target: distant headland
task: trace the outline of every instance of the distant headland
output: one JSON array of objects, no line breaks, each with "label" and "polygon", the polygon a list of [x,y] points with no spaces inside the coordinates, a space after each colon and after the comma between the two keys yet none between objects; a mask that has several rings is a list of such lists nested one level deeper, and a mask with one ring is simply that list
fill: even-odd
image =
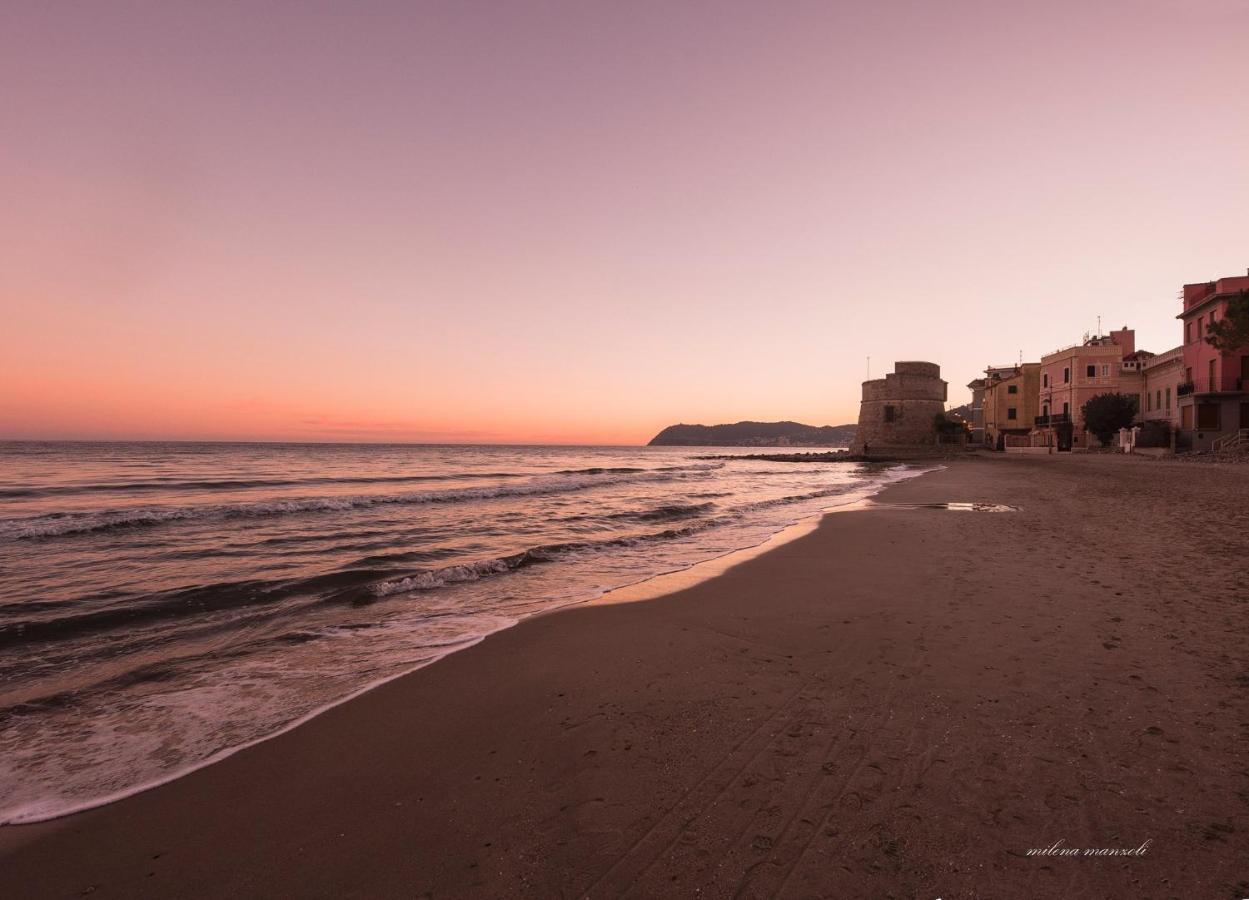
[{"label": "distant headland", "polygon": [[704,425],[677,424],[667,427],[649,441],[649,446],[738,446],[761,447],[847,447],[853,439],[856,426],[852,424],[833,426],[813,426],[790,421],[776,422],[763,422],[743,421],[734,424]]}]

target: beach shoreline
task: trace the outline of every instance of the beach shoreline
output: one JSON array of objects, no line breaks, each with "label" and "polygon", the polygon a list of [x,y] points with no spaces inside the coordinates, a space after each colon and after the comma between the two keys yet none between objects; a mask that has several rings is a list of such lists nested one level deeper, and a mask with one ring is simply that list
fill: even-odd
[{"label": "beach shoreline", "polygon": [[54,802],[42,806],[35,804],[8,818],[0,818],[0,827],[40,824],[106,806],[175,781],[203,768],[217,764],[235,754],[297,728],[338,705],[348,702],[391,681],[410,675],[452,654],[474,646],[491,635],[528,619],[587,604],[625,602],[654,598],[686,588],[717,576],[732,567],[813,530],[821,517],[829,512],[861,508],[867,500],[895,481],[916,477],[930,470],[930,464],[890,465],[888,479],[857,486],[837,498],[838,503],[779,527],[761,540],[687,564],[556,604],[518,619],[499,623],[494,629],[460,641],[404,670],[377,678],[299,716],[260,736],[225,747],[191,764],[173,769],[152,780],[144,781],[83,801],[69,808]]},{"label": "beach shoreline", "polygon": [[[300,726],[165,785],[68,818],[0,829],[0,892],[13,895],[222,896],[243,892],[333,896],[682,894],[859,896],[938,891],[934,896],[1124,894],[1163,896],[1234,891],[1247,825],[1233,749],[1244,741],[1246,662],[1243,619],[1244,473],[1218,466],[1192,471],[1118,457],[971,460],[887,487],[867,509],[826,514],[812,531],[734,564],[723,573],[640,603],[596,602],[539,615],[326,711]],[[1058,840],[1083,848],[1151,845],[1141,856],[1078,860],[1028,857]],[[1235,516],[1216,536],[1176,533],[1166,523],[1200,505]],[[994,514],[911,506],[954,501],[1012,505],[1019,511]]]}]

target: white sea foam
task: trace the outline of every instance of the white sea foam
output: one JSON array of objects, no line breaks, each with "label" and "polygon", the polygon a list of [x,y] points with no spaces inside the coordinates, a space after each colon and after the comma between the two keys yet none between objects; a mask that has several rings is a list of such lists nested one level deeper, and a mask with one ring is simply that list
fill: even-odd
[{"label": "white sea foam", "polygon": [[451,584],[478,580],[483,577],[505,573],[515,568],[515,564],[503,559],[490,559],[471,563],[451,566],[440,569],[377,584],[372,587],[372,592],[377,596],[385,596],[412,591],[431,590]]},{"label": "white sea foam", "polygon": [[[158,692],[128,706],[94,718],[90,730],[75,729],[74,738],[51,746],[29,738],[35,723],[14,722],[0,731],[0,826],[36,823],[103,806],[172,781],[288,731],[380,685],[417,670],[515,623],[514,618],[481,616],[442,618],[437,626],[441,633],[423,633],[414,662],[361,684],[301,669],[289,656],[277,672],[255,665],[216,679],[205,678],[176,690]],[[221,722],[239,718],[248,722],[247,738],[232,741],[222,731]],[[319,690],[327,699],[314,705],[298,707],[293,719],[290,697],[311,698]]]}]

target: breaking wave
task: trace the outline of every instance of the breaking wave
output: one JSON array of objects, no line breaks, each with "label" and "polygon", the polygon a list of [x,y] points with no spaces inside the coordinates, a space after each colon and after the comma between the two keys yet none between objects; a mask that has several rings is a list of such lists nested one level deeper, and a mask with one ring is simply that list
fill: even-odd
[{"label": "breaking wave", "polygon": [[297,487],[336,484],[397,484],[468,479],[501,479],[522,477],[519,473],[499,472],[478,473],[467,472],[438,475],[366,476],[334,476],[282,479],[218,479],[137,481],[78,485],[8,488],[0,488],[0,498],[23,498],[105,493],[132,493],[203,490],[218,491]]},{"label": "breaking wave", "polygon": [[172,521],[274,516],[314,512],[347,511],[384,505],[450,503],[532,495],[574,492],[607,485],[669,480],[706,474],[712,466],[691,466],[652,470],[596,474],[535,476],[521,483],[387,494],[308,497],[245,503],[158,507],[142,507],[82,513],[62,513],[0,521],[0,541],[55,537],[120,528],[156,525]]}]

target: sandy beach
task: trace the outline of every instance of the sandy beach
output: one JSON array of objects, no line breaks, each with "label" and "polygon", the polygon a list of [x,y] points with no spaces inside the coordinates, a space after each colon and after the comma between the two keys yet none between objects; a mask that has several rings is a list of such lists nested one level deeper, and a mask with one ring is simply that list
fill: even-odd
[{"label": "sandy beach", "polygon": [[[0,829],[0,897],[446,896],[969,897],[1229,897],[1249,895],[1249,766],[1248,467],[1079,456],[968,460],[886,489],[869,509],[828,514],[814,531],[692,587],[642,602],[591,605],[534,618],[183,779],[112,805],[52,822]],[[961,512],[921,506],[953,501],[1012,505],[1014,512]],[[1085,850],[1138,850],[1138,855],[1082,855]],[[1028,855],[1056,845],[1081,855]]]}]

